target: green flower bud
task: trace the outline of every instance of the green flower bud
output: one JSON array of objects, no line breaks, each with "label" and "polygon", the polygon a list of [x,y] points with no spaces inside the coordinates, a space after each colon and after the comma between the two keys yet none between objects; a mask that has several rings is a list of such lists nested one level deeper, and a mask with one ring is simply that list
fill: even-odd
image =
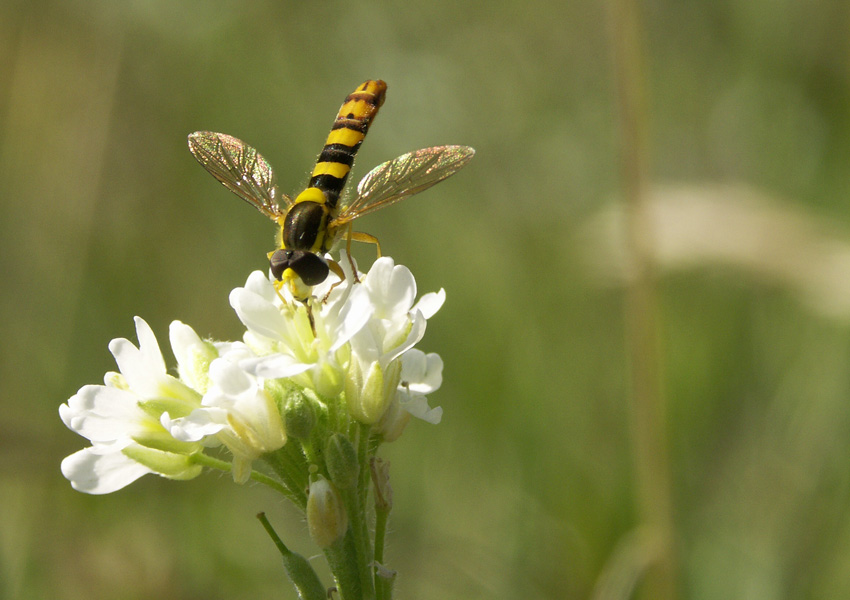
[{"label": "green flower bud", "polygon": [[314,408],[311,402],[300,389],[292,387],[286,395],[283,411],[284,422],[287,433],[294,438],[303,440],[308,439],[315,425],[316,419]]},{"label": "green flower bud", "polygon": [[328,440],[325,450],[325,460],[328,473],[332,482],[341,489],[350,489],[356,486],[360,468],[356,450],[347,437],[336,432]]},{"label": "green flower bud", "polygon": [[340,495],[331,482],[322,477],[311,483],[307,501],[306,514],[308,529],[311,537],[319,548],[325,549],[329,547],[344,535],[348,527],[348,517]]}]

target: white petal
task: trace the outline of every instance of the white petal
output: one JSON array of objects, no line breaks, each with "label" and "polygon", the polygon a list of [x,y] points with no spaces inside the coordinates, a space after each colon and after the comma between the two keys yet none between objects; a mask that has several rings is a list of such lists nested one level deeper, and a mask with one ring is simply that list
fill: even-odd
[{"label": "white petal", "polygon": [[409,333],[405,341],[382,356],[380,360],[382,368],[386,369],[388,364],[410,349],[421,340],[424,335],[427,322],[421,312],[417,311],[413,316],[413,322]]},{"label": "white petal", "polygon": [[410,270],[402,265],[396,265],[393,269],[386,293],[385,300],[387,304],[395,308],[396,311],[405,313],[409,311],[416,296],[417,289],[415,280]]},{"label": "white petal", "polygon": [[169,327],[169,337],[172,350],[178,363],[188,363],[192,361],[192,348],[203,344],[204,343],[192,327],[185,324],[178,320],[174,320]]},{"label": "white petal", "polygon": [[92,494],[104,494],[116,491],[126,486],[146,474],[152,471],[146,467],[132,460],[119,452],[104,454],[96,454],[91,447],[77,452],[65,458],[61,464],[62,473],[71,483],[73,488],[79,491]]},{"label": "white petal", "polygon": [[272,339],[278,340],[282,339],[287,328],[285,320],[278,307],[271,301],[256,293],[245,288],[235,288],[230,295],[230,303],[245,326],[256,333]]},{"label": "white petal", "polygon": [[149,369],[155,372],[165,372],[166,367],[158,342],[149,324],[137,315],[134,319],[140,351],[143,353],[143,357]]},{"label": "white petal", "polygon": [[437,390],[441,386],[442,380],[443,362],[440,356],[435,353],[426,354],[414,348],[405,353],[402,358],[402,372],[401,379],[405,382],[408,389],[416,393],[427,394]]},{"label": "white petal", "polygon": [[159,346],[153,333],[149,326],[143,319],[136,317],[136,326],[139,343],[138,348],[128,340],[123,338],[114,339],[109,343],[109,348],[130,388],[143,396],[152,397],[157,395],[159,379],[166,375],[166,367]]},{"label": "white petal", "polygon": [[251,273],[248,278],[245,285],[245,289],[257,294],[269,302],[274,303],[277,296],[275,289],[267,276],[262,272],[258,270]]},{"label": "white petal", "polygon": [[227,343],[220,343],[216,345],[220,357],[234,363],[238,363],[241,360],[247,358],[255,357],[255,355],[248,345],[242,342],[231,342]]},{"label": "white petal", "polygon": [[234,363],[226,359],[216,359],[210,366],[209,376],[211,380],[218,389],[224,394],[230,396],[238,396],[244,394],[253,392],[256,386],[254,380]]},{"label": "white petal", "polygon": [[362,286],[358,286],[351,293],[347,301],[343,306],[338,316],[338,323],[329,334],[333,342],[330,348],[330,352],[334,352],[346,343],[370,321],[375,307],[371,302],[368,294]]},{"label": "white petal", "polygon": [[374,262],[367,275],[367,280],[373,280],[367,286],[372,290],[377,290],[386,287],[388,281],[391,276],[394,265],[394,260],[388,256],[384,256],[379,258]]},{"label": "white petal", "polygon": [[276,354],[263,357],[258,357],[246,359],[239,361],[239,367],[248,373],[257,377],[268,379],[274,379],[294,376],[309,370],[313,365],[307,363],[303,363],[288,355],[280,354]]},{"label": "white petal", "polygon": [[439,293],[430,292],[422,296],[419,301],[415,304],[411,310],[420,310],[426,319],[430,319],[442,306],[444,304],[446,297],[445,289],[440,289]]},{"label": "white petal", "polygon": [[137,404],[137,396],[128,391],[104,386],[89,385],[81,388],[77,394],[69,399],[67,404],[60,406],[60,416],[68,427],[79,434],[93,441],[110,442],[122,437],[128,437],[138,432],[147,417]]},{"label": "white petal", "polygon": [[443,413],[442,407],[429,408],[426,396],[419,394],[400,394],[399,403],[401,407],[413,416],[423,420],[432,424],[439,424]]},{"label": "white petal", "polygon": [[169,336],[172,350],[177,360],[180,380],[199,393],[204,393],[209,385],[208,369],[210,361],[217,357],[218,351],[210,344],[203,341],[191,327],[179,321],[175,320],[169,326]]},{"label": "white petal", "polygon": [[217,408],[200,408],[193,411],[189,416],[172,420],[166,411],[161,417],[160,421],[164,428],[176,439],[183,442],[197,442],[208,436],[214,435],[226,427],[227,412]]},{"label": "white petal", "polygon": [[364,284],[369,291],[373,302],[377,308],[376,312],[378,318],[392,319],[409,311],[416,295],[416,284],[412,273],[405,267],[401,265],[394,265],[392,259],[388,257],[383,257],[375,262],[364,280]]}]

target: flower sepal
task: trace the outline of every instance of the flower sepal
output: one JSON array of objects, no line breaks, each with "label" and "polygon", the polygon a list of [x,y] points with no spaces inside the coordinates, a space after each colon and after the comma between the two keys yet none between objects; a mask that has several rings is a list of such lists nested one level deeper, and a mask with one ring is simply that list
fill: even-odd
[{"label": "flower sepal", "polygon": [[138,401],[138,405],[143,411],[154,419],[159,420],[164,413],[167,413],[173,418],[185,417],[201,405],[201,395],[187,387],[185,395],[172,397],[160,397],[148,399],[142,399]]},{"label": "flower sepal", "polygon": [[171,454],[182,455],[186,456],[198,452],[201,448],[201,443],[182,441],[173,437],[170,432],[163,428],[151,428],[146,431],[133,436],[132,440],[142,447]]},{"label": "flower sepal", "polygon": [[193,460],[191,455],[175,453],[133,444],[126,447],[121,451],[124,455],[154,472],[169,479],[178,480],[187,480],[192,479],[200,475],[203,467]]}]

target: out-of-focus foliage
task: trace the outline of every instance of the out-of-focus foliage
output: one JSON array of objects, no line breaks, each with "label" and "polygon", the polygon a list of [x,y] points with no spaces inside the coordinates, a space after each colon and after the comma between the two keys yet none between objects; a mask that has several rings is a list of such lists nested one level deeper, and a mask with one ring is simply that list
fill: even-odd
[{"label": "out-of-focus foliage", "polygon": [[[449,182],[357,224],[380,238],[384,251],[412,269],[424,291],[445,287],[449,297],[422,344],[445,358],[445,385],[431,400],[446,410],[438,428],[415,422],[389,450],[395,501],[387,563],[400,572],[396,593],[405,598],[588,598],[636,527],[628,391],[616,234],[598,224],[618,201],[618,125],[605,8],[596,2],[389,3],[10,0],[0,5],[0,398],[0,598],[286,598],[287,584],[274,549],[253,516],[265,509],[289,546],[305,555],[316,553],[301,522],[271,493],[212,474],[184,484],[148,477],[107,498],[76,494],[58,472],[60,459],[86,443],[63,428],[56,407],[114,365],[105,347],[111,337],[133,336],[132,315],[145,317],[162,340],[171,319],[182,319],[203,334],[232,339],[240,328],[226,297],[272,250],[273,225],[216,183],[188,154],[185,135],[199,129],[227,132],[257,147],[274,166],[285,192],[303,185],[343,96],[367,77],[388,81],[388,98],[358,157],[355,179],[377,163],[418,147],[456,142],[477,148],[475,161]],[[673,212],[659,212],[659,239],[682,244],[659,250],[661,327],[681,595],[696,598],[833,598],[850,596],[850,342],[845,269],[850,232],[850,8],[846,2],[819,0],[807,3],[663,2],[642,6],[653,183],[679,185]],[[687,207],[708,197],[713,210],[696,214]],[[359,260],[372,260],[373,248],[357,249]],[[730,214],[753,221],[728,227]]]}]

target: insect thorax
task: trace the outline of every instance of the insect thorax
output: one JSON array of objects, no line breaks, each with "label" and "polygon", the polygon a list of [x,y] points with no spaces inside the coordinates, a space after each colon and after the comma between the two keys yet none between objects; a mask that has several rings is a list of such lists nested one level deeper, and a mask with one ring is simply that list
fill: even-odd
[{"label": "insect thorax", "polygon": [[328,207],[323,203],[309,200],[294,203],[285,216],[282,226],[282,233],[281,240],[284,248],[294,250],[314,252],[323,252],[327,250],[327,243],[332,240],[327,240],[327,228],[330,216]]}]

